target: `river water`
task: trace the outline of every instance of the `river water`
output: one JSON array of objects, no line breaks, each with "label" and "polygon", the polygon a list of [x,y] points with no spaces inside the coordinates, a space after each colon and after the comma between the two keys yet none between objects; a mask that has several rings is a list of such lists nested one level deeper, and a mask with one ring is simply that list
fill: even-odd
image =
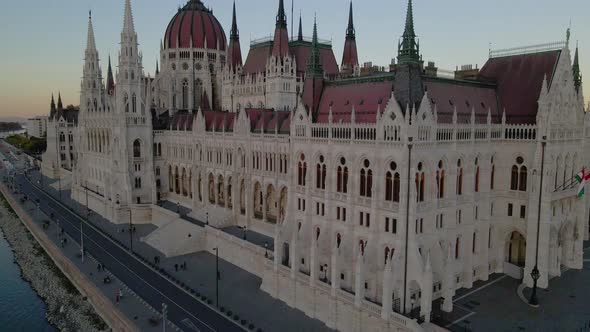
[{"label": "river water", "polygon": [[21,278],[19,267],[14,262],[14,257],[11,249],[0,229],[0,331],[5,332],[26,332],[30,331],[39,332],[57,332],[57,329],[50,325],[47,321],[45,316],[47,308],[28,283]]}]

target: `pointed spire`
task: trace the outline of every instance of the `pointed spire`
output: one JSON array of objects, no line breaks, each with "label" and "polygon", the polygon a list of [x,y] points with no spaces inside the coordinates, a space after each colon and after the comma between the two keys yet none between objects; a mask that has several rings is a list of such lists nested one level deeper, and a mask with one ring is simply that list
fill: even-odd
[{"label": "pointed spire", "polygon": [[63,110],[63,106],[61,96],[61,94],[62,93],[58,92],[58,97],[57,110],[59,111]]},{"label": "pointed spire", "polygon": [[228,60],[228,65],[232,68],[234,68],[242,66],[242,62],[241,49],[239,39],[239,31],[237,27],[237,17],[236,13],[235,0],[234,2],[233,7],[232,28],[231,26],[230,40],[228,52],[227,56]]},{"label": "pointed spire", "polygon": [[582,83],[582,78],[580,70],[579,61],[579,57],[578,44],[576,44],[576,48],[575,53],[573,65],[572,69],[574,77],[574,85],[577,93],[578,92]]},{"label": "pointed spire", "polygon": [[287,28],[287,20],[284,7],[284,1],[280,0],[279,5],[278,13],[276,19],[276,27],[274,36],[273,45],[272,55],[281,59],[285,57],[289,54],[289,38]]},{"label": "pointed spire", "polygon": [[348,25],[346,35],[346,39],[349,40],[354,40],[355,38],[355,32],[353,20],[353,11],[352,0],[350,1],[349,16]]},{"label": "pointed spire", "polygon": [[156,71],[155,72],[157,76],[159,73],[159,64],[157,59],[156,61]]},{"label": "pointed spire", "polygon": [[87,54],[90,52],[96,52],[96,46],[94,33],[93,28],[91,12],[90,10],[89,15],[88,27],[87,40],[87,45],[86,50]]},{"label": "pointed spire", "polygon": [[56,106],[54,98],[54,94],[52,92],[51,99],[51,109],[54,110]]},{"label": "pointed spire", "polygon": [[279,1],[279,6],[278,13],[276,19],[276,27],[279,28],[287,28],[287,18],[285,12],[284,5],[284,1],[282,0]]},{"label": "pointed spire", "polygon": [[410,62],[415,63],[420,61],[419,50],[419,45],[416,40],[416,36],[414,28],[413,9],[412,0],[408,0],[408,4],[406,18],[405,29],[403,34],[402,39],[398,46],[398,62],[401,64]]},{"label": "pointed spire", "polygon": [[236,11],[235,0],[233,3],[233,8],[232,25],[230,35],[230,39],[233,40],[239,39],[239,32],[237,26]]},{"label": "pointed spire", "polygon": [[130,0],[125,0],[125,8],[124,19],[123,32],[131,35],[135,34],[134,25]]},{"label": "pointed spire", "polygon": [[307,73],[308,75],[319,76],[323,76],[324,71],[321,62],[320,52],[318,39],[317,26],[317,20],[318,19],[314,18],[314,25],[313,32],[312,47],[310,56],[308,64]]},{"label": "pointed spire", "polygon": [[302,23],[302,18],[301,13],[300,11],[299,22],[298,36],[297,40],[299,41],[303,41]]},{"label": "pointed spire", "polygon": [[112,95],[114,94],[115,87],[112,69],[110,55],[109,55],[108,59],[108,63],[107,82],[107,94]]}]

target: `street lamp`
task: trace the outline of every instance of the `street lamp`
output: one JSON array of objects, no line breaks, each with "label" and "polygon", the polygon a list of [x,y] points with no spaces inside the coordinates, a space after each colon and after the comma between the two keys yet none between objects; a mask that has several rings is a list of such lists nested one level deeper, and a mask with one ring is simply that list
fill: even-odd
[{"label": "street lamp", "polygon": [[413,296],[411,299],[411,308],[410,315],[412,318],[413,314],[415,302],[415,298]]},{"label": "street lamp", "polygon": [[538,210],[537,223],[536,246],[535,261],[535,265],[531,273],[531,277],[533,280],[533,287],[531,297],[528,303],[532,306],[538,306],[539,304],[537,296],[537,284],[540,277],[540,273],[538,267],[539,243],[540,232],[541,210],[542,196],[543,190],[544,168],[544,162],[546,142],[546,136],[542,136],[542,145],[541,168],[539,194]]},{"label": "street lamp", "polygon": [[328,280],[327,275],[328,264],[324,264],[324,282],[326,282],[327,284]]},{"label": "street lamp", "polygon": [[268,247],[269,245],[267,241],[266,240],[264,244],[265,252],[265,258],[268,258]]},{"label": "street lamp", "polygon": [[208,212],[206,212],[206,225],[210,224],[209,223],[208,218]]},{"label": "street lamp", "polygon": [[219,307],[219,287],[220,273],[218,264],[219,260],[219,256],[218,253],[219,251],[217,247],[213,248],[213,249],[216,253],[216,306]]}]

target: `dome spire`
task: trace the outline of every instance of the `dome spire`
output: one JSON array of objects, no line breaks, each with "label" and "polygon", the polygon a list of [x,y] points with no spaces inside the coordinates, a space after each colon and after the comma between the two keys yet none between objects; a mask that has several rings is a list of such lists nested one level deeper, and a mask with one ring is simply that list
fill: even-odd
[{"label": "dome spire", "polygon": [[90,10],[89,13],[88,29],[87,36],[87,46],[86,51],[88,56],[89,51],[90,52],[95,52],[96,50],[95,36],[94,35],[92,20],[92,15]]},{"label": "dome spire", "polygon": [[289,38],[287,28],[287,19],[285,14],[284,5],[284,0],[279,0],[279,8],[276,20],[276,27],[274,37],[272,53],[274,57],[282,58],[286,57],[289,53]]},{"label": "dome spire", "polygon": [[349,17],[344,48],[343,52],[343,56],[341,66],[341,71],[344,76],[353,75],[355,67],[358,67],[358,54],[357,49],[355,32],[353,20],[353,12],[352,1],[350,1]]},{"label": "dome spire", "polygon": [[398,60],[399,64],[412,62],[416,63],[420,61],[419,50],[419,45],[416,40],[416,36],[414,28],[413,9],[412,0],[408,0],[408,4],[406,18],[405,29],[402,37],[402,41],[398,45]]}]

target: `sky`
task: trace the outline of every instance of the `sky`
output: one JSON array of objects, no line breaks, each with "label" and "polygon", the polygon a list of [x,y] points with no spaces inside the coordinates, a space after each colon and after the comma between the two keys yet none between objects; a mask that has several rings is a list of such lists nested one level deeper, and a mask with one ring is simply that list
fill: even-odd
[{"label": "sky", "polygon": [[[51,94],[61,92],[64,104],[79,104],[79,94],[87,32],[88,12],[92,9],[92,21],[105,78],[109,53],[115,66],[123,21],[124,0],[75,0],[19,1],[0,0],[0,118],[13,117],[25,117],[48,114]],[[414,0],[415,30],[420,39],[421,52],[425,61],[434,61],[439,68],[451,70],[464,64],[483,65],[488,58],[489,49],[499,49],[532,45],[565,40],[566,30],[571,23],[571,48],[579,40],[582,75],[590,70],[590,21],[586,18],[590,10],[590,1],[584,0]],[[369,60],[378,65],[388,65],[397,52],[397,41],[403,32],[407,0],[353,0],[358,51],[361,64]],[[146,73],[154,74],[156,61],[159,57],[159,43],[171,18],[185,0],[132,0],[134,20]],[[337,62],[341,60],[348,15],[349,0],[294,0],[295,26],[297,31],[298,15],[302,12],[304,36],[311,36],[314,15],[317,15],[319,36],[323,39],[331,39]],[[278,0],[236,0],[237,14],[243,57],[246,58],[250,40],[268,36],[273,33]],[[204,0],[205,5],[211,8],[229,36],[232,0]],[[285,0],[289,23],[291,19],[291,0]],[[590,96],[590,82],[584,88],[584,96]]]}]

